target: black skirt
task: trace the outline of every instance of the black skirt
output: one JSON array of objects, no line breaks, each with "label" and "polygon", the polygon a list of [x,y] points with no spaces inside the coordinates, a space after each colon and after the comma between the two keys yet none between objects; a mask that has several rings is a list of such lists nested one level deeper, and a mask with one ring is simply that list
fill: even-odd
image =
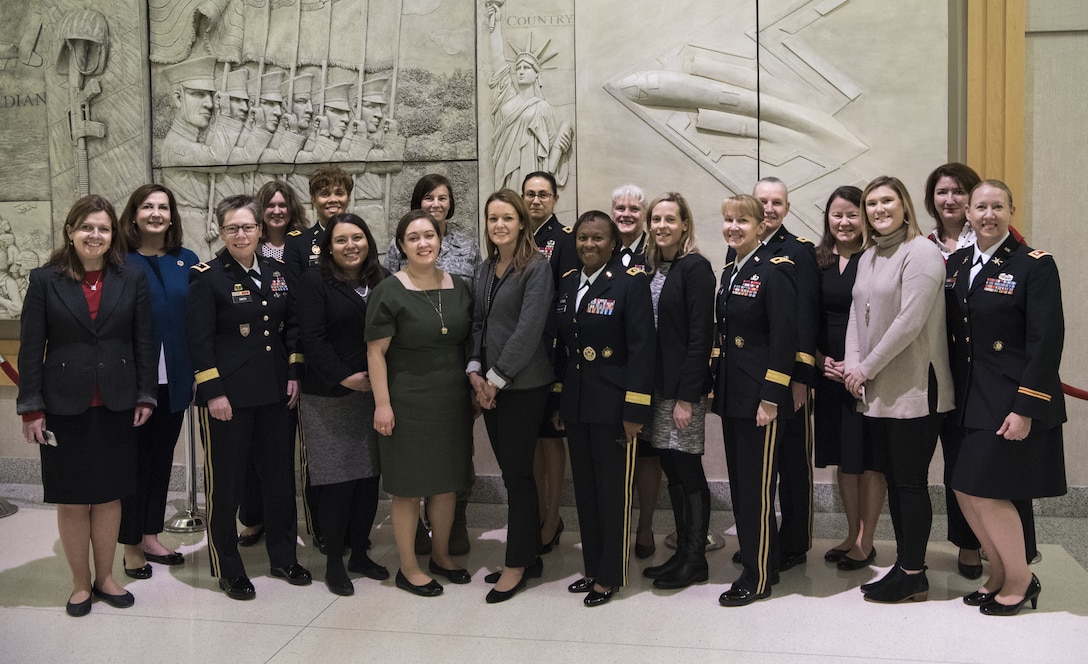
[{"label": "black skirt", "polygon": [[857,402],[842,384],[820,376],[817,381],[813,411],[814,427],[815,467],[838,466],[840,471],[847,474],[859,475],[866,471],[877,470],[873,455],[873,449],[869,440],[868,425],[863,415],[857,411]]},{"label": "black skirt", "polygon": [[125,497],[135,493],[137,478],[136,430],[133,426],[134,409],[116,412],[103,407],[94,407],[74,417],[46,413],[46,427],[56,435],[57,446],[40,445],[44,501],[48,503],[71,504],[101,504]]},{"label": "black skirt", "polygon": [[1063,444],[1062,427],[1056,426],[1046,430],[1032,430],[1023,441],[1009,441],[989,430],[968,429],[959,452],[951,483],[952,488],[968,495],[996,499],[1026,499],[1064,495],[1067,491]]}]

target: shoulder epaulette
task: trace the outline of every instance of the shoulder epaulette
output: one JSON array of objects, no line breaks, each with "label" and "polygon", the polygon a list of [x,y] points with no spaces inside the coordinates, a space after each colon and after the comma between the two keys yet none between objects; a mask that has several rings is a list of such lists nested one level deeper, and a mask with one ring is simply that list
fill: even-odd
[{"label": "shoulder epaulette", "polygon": [[808,244],[814,244],[812,240],[806,239],[808,238],[798,236],[797,238],[796,238],[799,243]]},{"label": "shoulder epaulette", "polygon": [[777,256],[771,258],[770,261],[772,264],[776,265],[784,263],[795,264],[789,257],[785,256]]},{"label": "shoulder epaulette", "polygon": [[571,269],[564,273],[561,278],[565,278],[571,274],[577,272],[579,268],[571,268]]},{"label": "shoulder epaulette", "polygon": [[735,261],[732,261],[724,265],[722,269],[725,270],[731,267],[735,264]]},{"label": "shoulder epaulette", "polygon": [[630,276],[636,276],[639,274],[645,274],[645,270],[640,267],[635,266],[630,268],[625,272]]},{"label": "shoulder epaulette", "polygon": [[192,266],[191,269],[202,273],[210,269],[211,266],[206,263],[202,262]]},{"label": "shoulder epaulette", "polygon": [[573,229],[571,227],[564,224],[560,224],[561,227],[563,231],[564,232],[568,234],[572,233]]},{"label": "shoulder epaulette", "polygon": [[1028,255],[1036,259],[1042,258],[1042,257],[1051,255],[1050,253],[1042,250],[1032,250]]},{"label": "shoulder epaulette", "polygon": [[302,231],[298,229],[293,229],[295,230],[288,231],[287,235],[292,237],[301,235]]},{"label": "shoulder epaulette", "polygon": [[281,264],[285,264],[285,261],[281,258],[273,257],[269,257],[272,262]]}]

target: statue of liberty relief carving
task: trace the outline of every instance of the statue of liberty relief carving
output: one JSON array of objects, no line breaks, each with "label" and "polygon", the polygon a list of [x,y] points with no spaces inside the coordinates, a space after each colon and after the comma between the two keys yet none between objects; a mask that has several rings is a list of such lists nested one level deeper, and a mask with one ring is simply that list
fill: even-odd
[{"label": "statue of liberty relief carving", "polygon": [[560,119],[544,96],[540,76],[544,65],[558,54],[547,54],[550,40],[534,51],[531,34],[523,50],[510,45],[515,57],[512,61],[505,60],[501,14],[503,0],[487,0],[485,6],[490,39],[492,73],[487,83],[493,91],[491,110],[494,128],[492,157],[495,188],[507,188],[520,191],[523,177],[531,172],[541,170],[554,174],[561,187],[566,183],[568,166],[574,134],[569,122]]}]

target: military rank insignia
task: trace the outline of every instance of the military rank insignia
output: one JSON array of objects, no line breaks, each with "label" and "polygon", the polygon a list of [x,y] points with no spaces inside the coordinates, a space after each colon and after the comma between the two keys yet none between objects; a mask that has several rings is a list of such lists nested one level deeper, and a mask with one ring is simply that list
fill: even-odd
[{"label": "military rank insignia", "polygon": [[754,275],[750,278],[744,280],[740,283],[735,283],[731,292],[734,295],[742,296],[752,298],[756,297],[761,286],[761,283],[758,275]]},{"label": "military rank insignia", "polygon": [[1013,295],[1016,284],[1013,275],[1006,273],[1002,273],[995,277],[987,278],[984,287],[985,292],[992,292],[1007,295]]},{"label": "military rank insignia", "polygon": [[587,304],[586,313],[590,314],[613,315],[616,300],[600,298],[594,298]]}]

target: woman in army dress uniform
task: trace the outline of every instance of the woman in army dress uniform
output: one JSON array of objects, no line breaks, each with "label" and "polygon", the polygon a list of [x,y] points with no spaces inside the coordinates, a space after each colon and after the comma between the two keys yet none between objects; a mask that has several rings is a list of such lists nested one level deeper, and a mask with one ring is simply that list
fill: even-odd
[{"label": "woman in army dress uniform", "polygon": [[583,601],[586,606],[604,605],[627,580],[632,479],[636,445],[635,436],[649,420],[655,346],[652,303],[646,274],[639,268],[624,269],[614,258],[621,243],[618,229],[606,213],[594,210],[582,214],[573,230],[582,268],[564,275],[557,293],[556,311],[558,336],[555,354],[558,404],[552,423],[567,434],[581,536],[585,577],[567,587],[571,593],[588,593]]},{"label": "woman in army dress uniform", "polygon": [[718,294],[716,311],[719,337],[719,351],[712,408],[722,419],[728,474],[743,568],[740,576],[718,599],[722,606],[743,606],[769,596],[777,575],[774,567],[779,559],[774,502],[779,437],[778,416],[780,407],[792,413],[791,375],[797,350],[797,296],[791,259],[775,255],[758,241],[765,228],[763,205],[751,195],[738,195],[723,201],[723,235],[727,244],[735,253],[736,259],[725,266]]},{"label": "woman in army dress uniform", "polygon": [[1009,225],[1014,212],[1012,196],[1005,183],[987,179],[976,186],[969,196],[967,216],[976,237],[976,245],[956,252],[948,260],[945,287],[958,414],[965,433],[951,484],[968,522],[989,556],[990,576],[979,589],[964,598],[965,603],[978,606],[985,615],[1015,615],[1028,601],[1035,609],[1042,588],[1025,561],[1022,523],[1013,501],[1064,494],[1066,490],[1062,427],[1067,415],[1058,371],[1065,332],[1058,268],[1048,252],[1034,251],[1011,235]]}]

